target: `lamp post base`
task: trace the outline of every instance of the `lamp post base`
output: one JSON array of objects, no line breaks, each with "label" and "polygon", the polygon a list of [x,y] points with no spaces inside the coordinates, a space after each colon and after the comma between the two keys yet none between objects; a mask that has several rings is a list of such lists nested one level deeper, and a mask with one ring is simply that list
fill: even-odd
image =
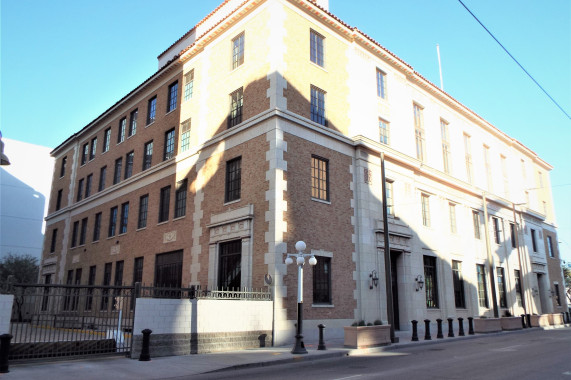
[{"label": "lamp post base", "polygon": [[303,329],[302,325],[303,315],[303,303],[298,302],[297,307],[297,320],[296,333],[295,337],[296,339],[295,344],[291,352],[293,354],[306,354],[309,352],[305,348],[303,341],[303,337],[302,333]]}]

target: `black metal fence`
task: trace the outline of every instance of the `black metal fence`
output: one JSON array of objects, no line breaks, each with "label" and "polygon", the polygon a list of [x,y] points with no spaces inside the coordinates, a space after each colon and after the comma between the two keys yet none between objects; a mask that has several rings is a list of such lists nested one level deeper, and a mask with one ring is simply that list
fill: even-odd
[{"label": "black metal fence", "polygon": [[171,298],[182,299],[186,298],[191,299],[217,299],[221,300],[226,299],[255,300],[269,301],[273,299],[269,289],[263,288],[258,289],[254,288],[241,288],[213,289],[203,288],[199,286],[192,286],[188,288],[180,288],[160,287],[136,283],[135,288],[136,297],[149,298]]}]

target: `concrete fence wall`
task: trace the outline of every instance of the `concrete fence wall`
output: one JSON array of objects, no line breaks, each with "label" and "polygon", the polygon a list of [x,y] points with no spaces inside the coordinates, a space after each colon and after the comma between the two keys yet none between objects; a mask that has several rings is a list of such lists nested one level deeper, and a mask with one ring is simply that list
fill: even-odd
[{"label": "concrete fence wall", "polygon": [[0,294],[0,335],[5,334],[10,332],[10,323],[12,311],[13,304],[13,300],[14,296],[12,295],[8,295]]}]

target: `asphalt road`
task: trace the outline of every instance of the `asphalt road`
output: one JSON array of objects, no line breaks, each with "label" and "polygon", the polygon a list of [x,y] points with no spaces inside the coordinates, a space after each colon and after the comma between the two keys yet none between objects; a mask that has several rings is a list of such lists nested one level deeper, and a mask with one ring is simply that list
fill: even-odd
[{"label": "asphalt road", "polygon": [[564,379],[571,380],[571,329],[543,330],[481,337],[468,340],[444,342],[438,344],[418,346],[392,351],[331,359],[237,370],[230,370],[195,376],[192,379],[297,379],[326,380],[407,379],[482,379],[491,380],[504,379],[533,380]]}]

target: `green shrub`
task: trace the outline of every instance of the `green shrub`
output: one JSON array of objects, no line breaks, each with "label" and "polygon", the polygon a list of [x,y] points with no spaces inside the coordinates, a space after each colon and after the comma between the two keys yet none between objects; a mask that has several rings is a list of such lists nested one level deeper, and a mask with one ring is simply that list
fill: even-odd
[{"label": "green shrub", "polygon": [[374,325],[383,325],[382,321],[378,319],[374,321],[373,324]]},{"label": "green shrub", "polygon": [[359,321],[358,326],[365,326],[366,324],[364,320],[360,320],[362,321]]}]

